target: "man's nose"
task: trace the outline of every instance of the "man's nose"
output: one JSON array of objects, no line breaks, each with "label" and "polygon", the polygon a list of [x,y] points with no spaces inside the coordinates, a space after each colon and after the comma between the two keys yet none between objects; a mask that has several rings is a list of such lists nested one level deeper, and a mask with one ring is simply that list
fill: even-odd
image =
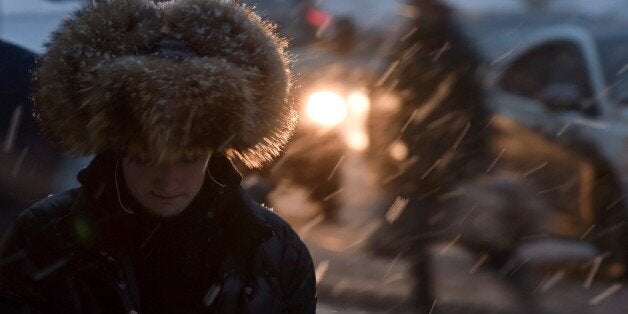
[{"label": "man's nose", "polygon": [[156,170],[157,172],[154,178],[154,182],[153,182],[155,189],[165,192],[174,191],[178,186],[181,179],[181,171],[178,171],[178,167],[173,163],[166,163],[158,166]]}]

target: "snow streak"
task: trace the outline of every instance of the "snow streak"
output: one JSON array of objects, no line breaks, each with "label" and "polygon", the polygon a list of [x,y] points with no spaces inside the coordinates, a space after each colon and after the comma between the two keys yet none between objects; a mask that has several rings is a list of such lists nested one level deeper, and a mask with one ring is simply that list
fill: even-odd
[{"label": "snow streak", "polygon": [[404,197],[398,196],[395,200],[394,202],[389,209],[386,215],[386,221],[391,224],[397,220],[401,215],[406,208],[409,201],[409,199]]}]

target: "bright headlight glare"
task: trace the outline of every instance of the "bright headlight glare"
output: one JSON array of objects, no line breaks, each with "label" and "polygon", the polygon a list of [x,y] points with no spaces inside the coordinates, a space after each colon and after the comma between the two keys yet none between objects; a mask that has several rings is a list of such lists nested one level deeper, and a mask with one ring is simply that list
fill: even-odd
[{"label": "bright headlight glare", "polygon": [[337,125],[343,122],[347,115],[347,108],[344,100],[342,96],[336,93],[329,91],[319,91],[311,94],[308,98],[306,105],[306,113],[309,118],[318,124],[329,127]]},{"label": "bright headlight glare", "polygon": [[364,93],[362,92],[353,92],[348,96],[347,100],[348,104],[352,110],[358,113],[365,113],[369,110],[370,106],[370,100],[368,96]]},{"label": "bright headlight glare", "polygon": [[362,132],[353,131],[355,132],[350,132],[347,136],[346,141],[348,146],[357,151],[364,151],[369,145],[369,140],[367,136],[367,135]]}]

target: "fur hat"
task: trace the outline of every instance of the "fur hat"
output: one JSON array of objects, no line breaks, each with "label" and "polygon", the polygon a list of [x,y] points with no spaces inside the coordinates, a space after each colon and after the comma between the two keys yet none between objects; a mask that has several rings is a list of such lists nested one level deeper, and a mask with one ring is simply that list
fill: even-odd
[{"label": "fur hat", "polygon": [[284,41],[275,34],[274,28],[249,9],[230,0],[175,0],[157,4],[149,0],[102,0],[94,3],[67,19],[53,35],[35,75],[35,113],[46,136],[61,149],[75,155],[96,154],[109,150],[125,153],[140,153],[161,158],[167,154],[224,149],[229,158],[238,158],[251,167],[259,166],[277,156],[289,138],[296,124],[296,111],[288,101],[290,75]]}]

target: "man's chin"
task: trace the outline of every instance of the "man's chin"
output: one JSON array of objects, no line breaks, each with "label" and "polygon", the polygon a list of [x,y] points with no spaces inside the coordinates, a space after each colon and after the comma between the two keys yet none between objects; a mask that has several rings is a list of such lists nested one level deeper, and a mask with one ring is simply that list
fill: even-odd
[{"label": "man's chin", "polygon": [[176,216],[184,211],[187,205],[177,204],[150,204],[153,206],[148,206],[147,209],[153,216],[165,218],[172,217]]}]

